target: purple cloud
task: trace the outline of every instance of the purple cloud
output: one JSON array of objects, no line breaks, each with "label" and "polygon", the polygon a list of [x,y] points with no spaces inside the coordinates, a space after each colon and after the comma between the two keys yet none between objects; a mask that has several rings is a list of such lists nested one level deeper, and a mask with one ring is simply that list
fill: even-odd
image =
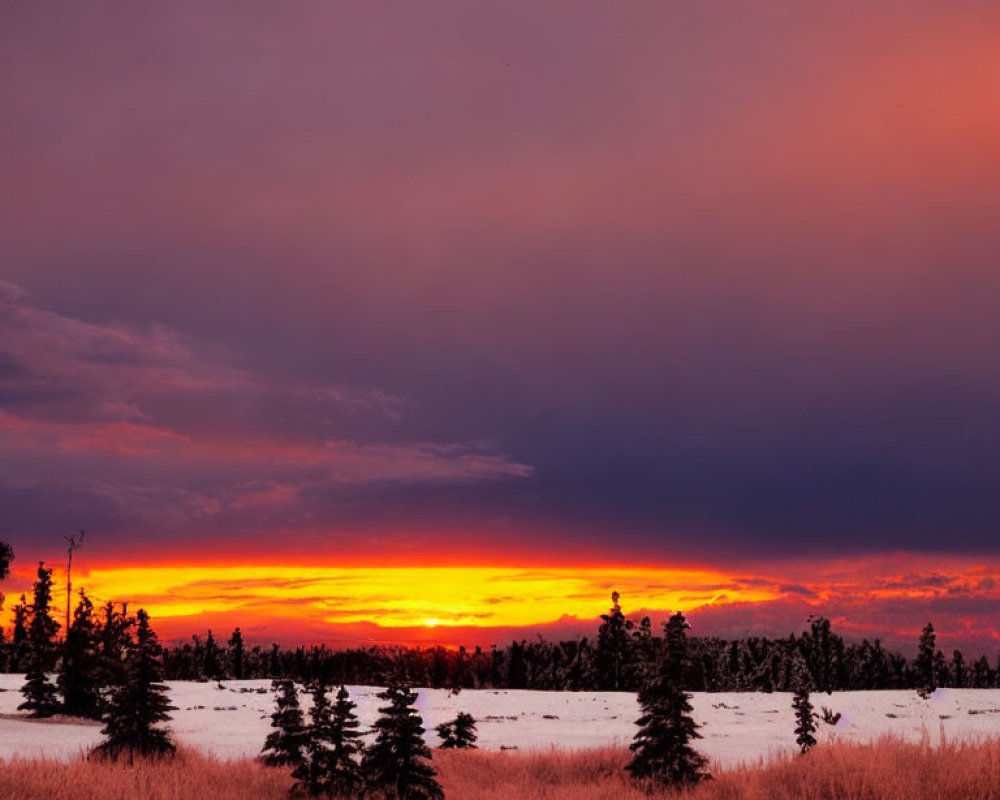
[{"label": "purple cloud", "polygon": [[[395,430],[406,404],[385,392],[334,385],[274,382],[229,362],[222,353],[161,325],[94,324],[39,308],[12,283],[0,287],[0,352],[8,364],[21,366],[0,379],[0,475],[6,491],[32,499],[57,490],[91,498],[88,517],[104,525],[175,531],[212,524],[224,531],[250,518],[265,519],[272,525],[306,525],[316,521],[308,496],[332,487],[445,484],[530,478],[533,469],[475,444],[401,440]],[[377,421],[388,438],[383,441],[341,439],[328,422],[363,418]],[[268,412],[239,427],[219,420],[233,408],[258,403]]]}]

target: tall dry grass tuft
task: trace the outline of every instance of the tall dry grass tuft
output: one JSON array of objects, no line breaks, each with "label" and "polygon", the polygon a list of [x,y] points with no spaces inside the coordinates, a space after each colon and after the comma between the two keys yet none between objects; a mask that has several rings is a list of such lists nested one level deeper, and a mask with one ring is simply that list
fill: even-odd
[{"label": "tall dry grass tuft", "polygon": [[[817,747],[805,757],[790,756],[759,765],[727,770],[683,797],[687,800],[1000,800],[1000,739],[977,743],[911,744],[886,739],[871,745],[840,744]],[[267,768],[251,760],[229,762],[210,759],[189,751],[174,759],[128,767],[106,763],[81,761],[69,764],[47,761],[14,760],[0,766],[0,800],[254,800],[286,800],[292,782],[287,770]],[[627,751],[607,748],[578,752],[557,751],[535,752],[435,751],[435,763],[448,800],[644,800],[649,796],[631,786],[623,774]]]}]

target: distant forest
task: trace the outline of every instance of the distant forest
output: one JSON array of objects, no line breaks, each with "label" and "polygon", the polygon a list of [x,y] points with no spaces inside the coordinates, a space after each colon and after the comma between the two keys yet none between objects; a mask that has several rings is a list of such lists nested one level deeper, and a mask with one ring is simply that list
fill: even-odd
[{"label": "distant forest", "polygon": [[[556,642],[535,638],[486,649],[389,647],[329,649],[324,646],[281,648],[246,647],[238,631],[222,645],[210,634],[164,651],[167,678],[180,680],[211,680],[227,678],[288,678],[304,683],[383,685],[392,679],[417,686],[451,689],[523,689],[581,691],[638,691],[645,676],[662,658],[666,650],[663,635],[657,635],[648,616],[636,624],[626,618],[616,600],[614,607],[603,617],[594,637]],[[958,688],[997,688],[998,674],[985,655],[973,661],[956,650],[948,658],[937,648],[932,624],[926,627],[920,639],[918,656],[911,660],[882,646],[878,640],[849,643],[833,631],[827,618],[813,616],[804,633],[783,638],[749,637],[731,640],[714,637],[690,637],[682,689],[703,692],[744,691],[792,691],[799,657],[806,664],[814,691]]]},{"label": "distant forest", "polygon": [[[594,636],[564,641],[524,640],[485,649],[387,646],[335,649],[319,646],[290,648],[247,646],[239,629],[222,642],[209,633],[163,651],[165,678],[175,680],[265,679],[288,678],[307,684],[317,681],[327,684],[383,685],[392,680],[418,686],[452,689],[521,689],[587,691],[638,691],[644,676],[664,656],[664,640],[647,617],[636,624],[626,618],[615,594],[613,607],[602,617]],[[985,655],[972,661],[956,650],[948,657],[937,648],[933,628],[929,623],[920,639],[918,656],[911,660],[882,646],[879,640],[847,643],[822,616],[813,616],[803,634],[774,639],[755,636],[731,640],[691,636],[682,687],[688,691],[792,691],[796,663],[805,662],[814,691],[998,687],[998,674]],[[32,609],[22,603],[14,608],[14,625],[10,637],[0,633],[0,669],[7,672],[23,671]],[[114,642],[127,618],[125,610],[110,603],[95,614],[95,640]]]}]

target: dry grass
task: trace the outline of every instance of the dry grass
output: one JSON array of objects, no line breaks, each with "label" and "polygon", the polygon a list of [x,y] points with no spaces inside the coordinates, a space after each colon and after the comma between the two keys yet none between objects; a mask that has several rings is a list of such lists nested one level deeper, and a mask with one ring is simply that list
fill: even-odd
[{"label": "dry grass", "polygon": [[[1000,800],[1000,740],[973,744],[947,744],[934,748],[927,744],[908,744],[895,740],[884,740],[872,745],[841,744],[817,748],[806,757],[795,756],[773,760],[767,764],[727,770],[683,797],[687,800]],[[534,754],[447,753],[436,759],[448,797],[455,800],[643,800],[649,797],[629,784],[622,771],[628,756],[620,750],[603,749],[576,753],[557,752]]]},{"label": "dry grass", "polygon": [[51,761],[14,759],[0,766],[0,799],[10,800],[287,800],[292,781],[287,771],[266,768],[253,761],[226,762],[207,758],[193,752],[183,752],[178,758],[159,761],[138,762],[132,767],[105,761],[79,761],[67,764]]},{"label": "dry grass", "polygon": [[[936,747],[885,740],[873,745],[837,745],[820,747],[805,757],[793,757],[723,772],[688,795],[684,800],[1000,800],[1000,740],[971,744],[953,743]],[[291,783],[286,770],[268,769],[250,761],[221,762],[189,752],[174,760],[129,767],[82,761],[70,764],[17,760],[0,765],[0,800],[285,800]],[[599,749],[581,752],[504,753],[436,751],[435,760],[448,800],[644,800],[649,796],[633,788],[622,775],[627,753],[614,749]]]}]

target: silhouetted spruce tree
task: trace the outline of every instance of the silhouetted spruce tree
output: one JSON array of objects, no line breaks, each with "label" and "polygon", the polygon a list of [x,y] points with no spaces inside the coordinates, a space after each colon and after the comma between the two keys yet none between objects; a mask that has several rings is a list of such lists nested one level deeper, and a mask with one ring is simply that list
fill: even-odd
[{"label": "silhouetted spruce tree", "polygon": [[956,688],[968,688],[970,682],[969,671],[962,653],[957,649],[953,651],[950,673],[951,672],[952,685]]},{"label": "silhouetted spruce tree", "polygon": [[418,695],[402,686],[391,686],[377,696],[389,704],[379,709],[380,717],[375,724],[376,740],[364,755],[362,767],[369,789],[384,797],[399,800],[443,800],[443,792],[435,777],[436,773],[430,763],[431,752],[422,738],[424,731],[422,719],[413,707]]},{"label": "silhouetted spruce tree", "polygon": [[627,688],[636,690],[642,685],[646,673],[653,668],[656,660],[657,640],[653,635],[651,618],[645,615],[640,622],[632,631],[628,659],[624,669],[624,684]]},{"label": "silhouetted spruce tree", "polygon": [[101,695],[99,652],[96,626],[93,614],[93,604],[82,589],[79,602],[75,610],[71,626],[67,632],[57,683],[63,698],[63,712],[69,715],[95,719],[101,719],[104,701]]},{"label": "silhouetted spruce tree", "polygon": [[914,663],[914,676],[917,689],[923,694],[928,694],[937,688],[937,682],[935,672],[935,659],[936,637],[932,623],[928,622],[922,631],[919,642],[917,658]]},{"label": "silhouetted spruce tree", "polygon": [[984,654],[974,664],[972,670],[972,684],[973,688],[989,688],[991,684],[991,670],[988,659]]},{"label": "silhouetted spruce tree", "polygon": [[303,763],[306,743],[306,731],[295,685],[290,679],[274,679],[272,683],[272,691],[276,692],[276,710],[271,716],[273,731],[267,736],[260,758],[267,766],[288,766],[297,767]]},{"label": "silhouetted spruce tree", "polygon": [[29,609],[30,619],[28,627],[26,681],[21,691],[25,698],[18,708],[29,712],[30,716],[38,718],[51,716],[59,712],[60,706],[55,687],[48,678],[48,673],[54,670],[57,657],[57,650],[54,639],[60,626],[51,616],[49,610],[51,599],[51,569],[45,569],[44,563],[40,561],[34,589],[33,602]]},{"label": "silhouetted spruce tree", "polygon": [[229,641],[229,654],[232,673],[234,679],[239,680],[243,680],[245,673],[245,647],[244,642],[240,628],[236,627]]},{"label": "silhouetted spruce tree", "polygon": [[274,643],[269,654],[267,671],[269,677],[276,678],[283,677],[281,659],[281,653],[279,645]]},{"label": "silhouetted spruce tree", "polygon": [[810,699],[810,689],[811,681],[806,664],[799,654],[795,654],[793,661],[793,707],[796,719],[796,742],[799,746],[802,754],[806,753],[817,744],[814,734],[816,730],[813,708]]},{"label": "silhouetted spruce tree", "polygon": [[857,677],[857,682],[854,688],[869,690],[889,688],[889,658],[880,641],[877,637],[872,644],[864,640],[861,647],[861,656],[862,662],[859,667],[860,673]]},{"label": "silhouetted spruce tree", "polygon": [[121,604],[120,610],[116,610],[115,602],[109,601],[103,606],[97,630],[100,651],[99,660],[99,683],[102,688],[117,686],[124,682],[127,656],[131,645],[131,629],[135,624],[135,618],[128,615],[127,604]]},{"label": "silhouetted spruce tree", "polygon": [[476,748],[477,735],[476,722],[473,716],[465,712],[460,712],[455,719],[437,726],[436,730],[443,743],[439,744],[442,749],[465,749]]},{"label": "silhouetted spruce tree", "polygon": [[524,656],[526,646],[526,642],[523,641],[519,643],[515,641],[510,644],[509,655],[507,662],[507,687],[514,689],[523,689],[527,688],[527,667]]},{"label": "silhouetted spruce tree", "polygon": [[8,670],[14,673],[23,671],[27,661],[28,639],[27,623],[29,616],[25,595],[21,594],[19,604],[12,607],[13,615],[13,625],[11,641],[11,654],[8,664]]},{"label": "silhouetted spruce tree", "polygon": [[312,695],[312,705],[309,716],[310,722],[303,732],[303,744],[304,758],[291,772],[296,781],[293,791],[315,796],[327,793],[327,771],[325,762],[328,751],[328,743],[331,738],[331,707],[327,694],[327,687],[322,684],[315,684],[309,691]]},{"label": "silhouetted spruce tree", "polygon": [[207,636],[204,647],[203,662],[203,667],[204,677],[209,680],[217,680],[223,677],[219,647],[214,638],[212,631],[208,630]]},{"label": "silhouetted spruce tree", "polygon": [[631,641],[629,632],[633,624],[626,619],[619,604],[620,594],[615,590],[612,594],[612,607],[607,614],[601,615],[603,622],[599,628],[596,654],[599,686],[601,690],[619,691],[624,689],[625,670],[630,658]]},{"label": "silhouetted spruce tree", "polygon": [[934,670],[935,686],[942,686],[946,687],[952,685],[949,663],[944,654],[941,650],[936,650],[934,656]]},{"label": "silhouetted spruce tree", "polygon": [[816,688],[828,694],[832,693],[834,680],[833,639],[831,633],[831,622],[826,618],[819,615],[813,615],[809,617],[810,627],[810,659],[809,668]]},{"label": "silhouetted spruce tree", "polygon": [[328,763],[330,792],[335,796],[340,795],[348,796],[359,790],[363,783],[363,776],[358,758],[364,749],[358,730],[359,723],[355,711],[355,704],[350,699],[346,686],[341,686],[336,698],[332,716],[333,754]]},{"label": "silhouetted spruce tree", "polygon": [[633,757],[626,768],[634,780],[650,791],[660,788],[680,789],[690,787],[707,778],[706,759],[690,746],[691,740],[701,738],[691,714],[690,696],[682,690],[681,684],[687,659],[687,642],[686,631],[689,627],[683,615],[677,612],[665,625],[665,652],[656,673],[649,675],[638,695],[643,714],[637,721],[639,729],[630,748]]},{"label": "silhouetted spruce tree", "polygon": [[293,770],[293,776],[297,779],[296,788],[311,795],[358,796],[363,785],[363,779],[357,758],[362,749],[354,703],[350,701],[346,687],[342,686],[338,692],[335,705],[331,707],[328,699],[326,686],[318,683],[313,690],[313,704],[310,714],[311,722],[306,734],[306,761]]},{"label": "silhouetted spruce tree", "polygon": [[587,637],[583,637],[578,643],[574,642],[571,651],[571,661],[569,665],[567,677],[567,689],[577,691],[588,689],[594,687],[593,670],[593,652]]},{"label": "silhouetted spruce tree", "polygon": [[129,764],[133,763],[136,756],[144,758],[157,758],[172,755],[176,749],[168,732],[160,724],[170,719],[169,712],[177,709],[169,704],[166,686],[162,683],[163,671],[160,659],[162,652],[155,633],[150,626],[148,614],[141,608],[136,615],[137,624],[135,638],[129,648],[125,665],[124,681],[113,689],[105,718],[104,741],[94,749],[93,754],[104,758],[119,759],[126,755]]}]

